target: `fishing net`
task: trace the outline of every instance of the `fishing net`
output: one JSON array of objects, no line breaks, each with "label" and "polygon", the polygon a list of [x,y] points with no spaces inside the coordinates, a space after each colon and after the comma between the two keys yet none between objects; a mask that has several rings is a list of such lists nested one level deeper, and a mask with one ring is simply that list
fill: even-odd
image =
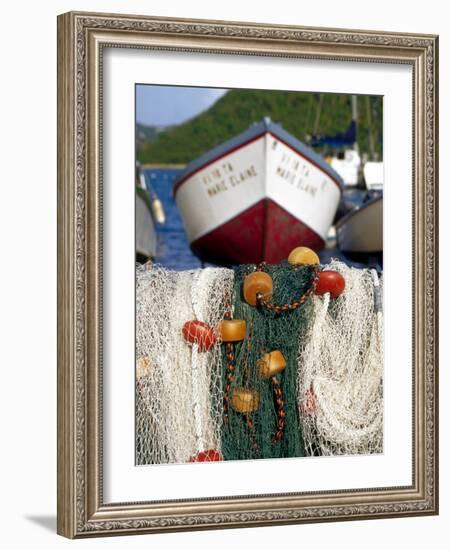
[{"label": "fishing net", "polygon": [[181,335],[184,322],[196,318],[213,326],[224,317],[225,304],[220,297],[231,290],[233,275],[231,270],[210,268],[199,270],[174,272],[148,263],[144,266],[137,266],[136,283],[136,459],[138,464],[187,462],[199,451],[212,448],[220,450],[220,427],[222,416],[222,402],[211,395],[221,393],[222,351],[219,340],[210,351],[199,353],[196,346],[188,346]]},{"label": "fishing net", "polygon": [[[304,446],[301,435],[296,394],[298,342],[306,333],[311,313],[311,305],[309,301],[295,310],[288,310],[279,314],[268,309],[250,306],[242,298],[242,287],[245,276],[257,268],[253,265],[243,265],[236,269],[233,292],[233,316],[237,319],[245,319],[247,323],[247,339],[235,346],[235,374],[230,393],[237,388],[244,388],[256,390],[259,396],[259,408],[253,413],[248,415],[237,412],[230,407],[228,422],[222,428],[222,451],[225,459],[278,458],[304,455]],[[273,278],[273,289],[272,302],[278,304],[290,303],[302,295],[311,287],[312,271],[309,267],[294,267],[284,261],[281,265],[267,265],[264,270]],[[258,365],[264,354],[279,349],[286,360],[286,367],[276,378],[275,384],[272,378],[263,380],[259,374]],[[278,429],[279,411],[276,403],[277,389],[281,391],[281,396],[284,406],[284,425],[282,437],[274,442],[273,438]],[[226,383],[226,372],[223,376],[223,388]]]},{"label": "fishing net", "polygon": [[383,372],[382,314],[381,307],[382,283],[375,271],[348,267],[343,262],[333,261],[326,268],[340,272],[345,280],[345,291],[337,300],[330,300],[329,295],[322,297],[316,296],[312,297],[312,320],[306,338],[300,338],[300,349],[298,361],[298,393],[301,431],[307,455],[367,454],[382,452],[383,444],[383,392],[382,388]]},{"label": "fishing net", "polygon": [[[287,262],[262,267],[273,279],[272,304],[290,304],[301,296],[307,297],[300,307],[280,310],[250,306],[243,300],[242,289],[245,277],[256,270],[255,265],[242,265],[234,269],[212,268],[175,272],[149,263],[136,269],[136,464],[173,463],[186,462],[205,451],[214,450],[225,460],[234,460],[382,452],[383,360],[381,297],[382,283],[374,271],[350,268],[341,262],[333,261],[323,268],[337,271],[343,275],[346,284],[344,294],[331,301],[329,296],[309,296],[315,271],[310,266],[292,266]],[[202,351],[197,343],[188,344],[183,337],[183,326],[188,320],[200,321],[215,329],[223,318],[244,319],[247,327],[245,339],[232,345],[221,343],[219,335],[209,351]],[[261,361],[269,352],[282,352],[285,368],[270,377],[261,377]],[[231,406],[234,392],[257,397],[257,406],[248,411]]]}]

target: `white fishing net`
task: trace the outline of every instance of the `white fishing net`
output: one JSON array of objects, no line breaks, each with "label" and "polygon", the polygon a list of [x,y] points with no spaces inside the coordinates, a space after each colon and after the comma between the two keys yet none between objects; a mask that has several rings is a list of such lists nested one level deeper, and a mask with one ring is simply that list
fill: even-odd
[{"label": "white fishing net", "polygon": [[381,306],[382,285],[375,271],[351,268],[338,261],[333,261],[324,268],[341,272],[346,284],[344,293],[335,300],[330,300],[329,295],[313,297],[313,318],[306,338],[300,344],[297,391],[303,436],[307,455],[368,454],[382,452],[383,444],[383,393],[382,389],[383,369],[382,315]]},{"label": "white fishing net", "polygon": [[168,463],[187,462],[199,452],[214,449],[220,451],[220,428],[222,421],[221,379],[222,367],[221,344],[218,340],[211,350],[199,352],[196,344],[188,346],[182,336],[182,329],[185,321],[196,320],[206,322],[213,328],[225,316],[225,296],[231,292],[234,276],[232,270],[217,268],[175,272],[149,263],[143,266],[137,266],[136,279],[136,456],[137,464]]}]

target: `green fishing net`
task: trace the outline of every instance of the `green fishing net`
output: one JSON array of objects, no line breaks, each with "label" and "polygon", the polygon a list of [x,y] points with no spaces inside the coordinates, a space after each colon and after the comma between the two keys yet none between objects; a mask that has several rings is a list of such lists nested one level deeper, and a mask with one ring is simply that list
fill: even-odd
[{"label": "green fishing net", "polygon": [[[245,276],[257,270],[255,265],[241,265],[236,269],[232,297],[233,315],[234,319],[245,319],[247,324],[247,335],[245,340],[234,345],[235,363],[234,378],[231,385],[230,396],[234,389],[242,387],[258,391],[260,398],[258,409],[247,416],[229,407],[228,422],[223,424],[221,432],[222,452],[225,460],[236,460],[262,458],[301,457],[306,453],[301,433],[296,393],[298,363],[299,341],[306,336],[310,316],[311,302],[309,298],[302,306],[278,314],[266,308],[250,306],[243,300],[242,289]],[[272,303],[277,304],[291,303],[305,293],[310,287],[314,276],[312,267],[306,266],[293,266],[286,262],[275,265],[265,265],[264,269],[273,279]],[[275,350],[280,350],[286,361],[286,368],[276,376],[282,391],[285,414],[285,423],[282,437],[274,443],[273,437],[277,430],[277,411],[272,380],[262,379],[259,374],[258,362],[264,354]],[[226,385],[227,371],[224,367],[221,396]],[[224,364],[226,364],[226,346],[224,346]]]}]

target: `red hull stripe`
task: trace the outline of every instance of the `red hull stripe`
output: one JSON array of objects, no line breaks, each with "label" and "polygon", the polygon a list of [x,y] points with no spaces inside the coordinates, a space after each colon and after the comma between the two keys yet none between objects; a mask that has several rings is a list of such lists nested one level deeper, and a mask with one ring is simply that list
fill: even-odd
[{"label": "red hull stripe", "polygon": [[306,156],[271,132],[266,131],[261,134],[255,136],[222,154],[214,158],[197,168],[197,169],[186,175],[176,183],[173,189],[173,196],[174,196],[182,184],[203,169],[212,164],[249,144],[262,138],[267,134],[281,142],[300,156],[318,168],[322,172],[328,176],[337,186],[342,194],[343,189],[339,182],[336,180],[318,164],[309,157]]}]

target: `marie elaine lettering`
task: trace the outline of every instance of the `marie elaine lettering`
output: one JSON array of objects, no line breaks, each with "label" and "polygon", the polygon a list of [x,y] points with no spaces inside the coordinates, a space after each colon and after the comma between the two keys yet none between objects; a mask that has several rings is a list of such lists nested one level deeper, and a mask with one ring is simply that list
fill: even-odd
[{"label": "marie elaine lettering", "polygon": [[[311,182],[311,178],[309,178],[311,170],[311,166],[297,155],[292,155],[285,153],[283,153],[275,169],[275,174],[283,180],[290,184],[300,191],[307,193],[314,198],[316,195],[318,190],[318,186]],[[321,187],[323,190],[324,184],[323,182]]]},{"label": "marie elaine lettering", "polygon": [[236,187],[258,176],[255,166],[251,165],[243,169],[236,170],[230,162],[226,162],[219,166],[217,166],[202,175],[201,179],[206,189],[208,196],[212,197]]}]

